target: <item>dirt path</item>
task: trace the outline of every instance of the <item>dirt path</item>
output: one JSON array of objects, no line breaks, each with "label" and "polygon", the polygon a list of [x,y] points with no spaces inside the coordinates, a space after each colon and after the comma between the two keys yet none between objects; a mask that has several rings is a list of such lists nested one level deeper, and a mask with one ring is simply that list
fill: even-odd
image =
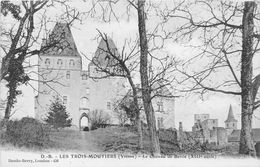
[{"label": "dirt path", "polygon": [[53,132],[51,134],[51,139],[53,146],[52,150],[59,150],[87,152],[103,152],[103,148],[98,144],[97,140],[90,130],[90,132],[79,131],[69,130],[63,130],[65,131]]},{"label": "dirt path", "polygon": [[[120,141],[125,141],[126,139],[135,138],[136,136],[134,133],[130,132],[125,129],[117,127],[111,127],[107,128],[102,128],[92,131],[87,131],[89,132],[84,131],[66,130],[59,131],[53,132],[51,134],[51,141],[53,141],[53,149],[60,150],[72,151],[93,152],[98,152],[98,153],[107,151],[106,150],[106,145]],[[131,141],[135,143],[137,141]]]}]

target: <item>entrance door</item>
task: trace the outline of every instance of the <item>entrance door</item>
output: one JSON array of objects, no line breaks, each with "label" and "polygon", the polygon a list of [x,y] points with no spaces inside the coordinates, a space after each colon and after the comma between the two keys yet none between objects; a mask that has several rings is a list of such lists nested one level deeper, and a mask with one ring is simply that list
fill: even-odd
[{"label": "entrance door", "polygon": [[89,127],[89,121],[88,117],[86,113],[83,113],[81,117],[80,116],[79,124],[80,130],[85,131],[89,131],[90,130]]}]

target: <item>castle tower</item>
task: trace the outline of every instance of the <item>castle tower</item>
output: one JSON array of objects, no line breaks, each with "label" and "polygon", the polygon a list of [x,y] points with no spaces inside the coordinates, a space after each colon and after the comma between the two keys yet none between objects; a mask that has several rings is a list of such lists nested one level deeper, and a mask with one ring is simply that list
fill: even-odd
[{"label": "castle tower", "polygon": [[89,96],[89,102],[91,110],[99,110],[103,111],[111,117],[111,121],[114,125],[118,123],[118,119],[114,113],[113,107],[116,102],[124,97],[127,91],[126,86],[127,83],[124,77],[109,76],[109,74],[105,73],[103,70],[109,71],[116,74],[120,73],[120,69],[118,69],[118,63],[112,55],[119,57],[120,55],[116,46],[113,40],[109,37],[107,37],[107,40],[101,39],[96,50],[94,55],[91,61],[88,66],[89,75],[89,79],[88,86],[92,92],[90,92]]},{"label": "castle tower", "polygon": [[78,89],[81,84],[81,57],[79,54],[71,32],[69,25],[66,23],[56,23],[56,24],[50,35],[43,42],[41,48],[43,52],[39,54],[38,65],[38,92],[39,92],[35,99],[35,113],[36,119],[43,121],[46,117],[49,110],[49,106],[53,100],[53,96],[59,96],[63,101],[66,106],[67,111],[72,119],[72,124],[78,126],[79,110],[79,103],[80,89]]},{"label": "castle tower", "polygon": [[109,37],[106,38],[108,39],[104,39],[102,38],[98,46],[94,56],[92,59],[92,60],[89,65],[89,72],[90,77],[92,77],[96,78],[101,77],[105,75],[108,75],[103,72],[102,73],[102,69],[106,69],[107,70],[115,73],[119,73],[120,72],[118,66],[119,68],[118,63],[112,55],[119,57],[120,55],[116,46],[112,39]]},{"label": "castle tower", "polygon": [[237,129],[237,122],[238,122],[235,118],[233,112],[232,106],[230,104],[228,116],[226,121],[225,122],[225,128],[228,129],[234,130]]}]

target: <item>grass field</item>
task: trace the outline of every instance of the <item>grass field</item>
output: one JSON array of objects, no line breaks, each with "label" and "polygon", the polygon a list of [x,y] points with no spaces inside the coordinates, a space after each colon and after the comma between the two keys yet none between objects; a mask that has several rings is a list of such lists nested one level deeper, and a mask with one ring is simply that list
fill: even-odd
[{"label": "grass field", "polygon": [[[118,152],[125,151],[129,151],[131,152],[136,150],[137,136],[135,133],[128,128],[122,127],[109,127],[107,128],[100,128],[96,130],[92,131],[87,131],[89,132],[84,131],[66,130],[66,129],[58,131],[52,131],[50,136],[51,142],[51,149],[75,151],[74,150],[85,152],[99,152],[120,151]],[[148,148],[148,142],[145,142]]]},{"label": "grass field", "polygon": [[[135,154],[137,153],[150,154],[151,150],[150,144],[148,136],[144,134],[144,139],[143,137],[144,145],[144,149],[140,151],[137,149],[138,137],[135,131],[131,128],[123,127],[119,127],[115,126],[115,127],[100,128],[96,130],[86,132],[86,131],[71,130],[71,129],[52,130],[50,133],[50,141],[48,147],[41,149],[41,151],[49,151],[53,152],[58,151],[58,152],[63,151],[73,152],[96,153],[110,152],[117,153],[126,153]],[[228,152],[224,151],[217,151],[215,150],[203,152],[197,151],[191,151],[180,150],[175,144],[166,142],[160,142],[161,150],[162,154],[181,155],[198,153],[204,155],[210,154],[214,154],[220,156],[237,156],[237,153]],[[0,145],[0,149],[13,150],[38,151],[40,149],[34,148],[29,149],[24,147],[20,148],[5,143]]]}]

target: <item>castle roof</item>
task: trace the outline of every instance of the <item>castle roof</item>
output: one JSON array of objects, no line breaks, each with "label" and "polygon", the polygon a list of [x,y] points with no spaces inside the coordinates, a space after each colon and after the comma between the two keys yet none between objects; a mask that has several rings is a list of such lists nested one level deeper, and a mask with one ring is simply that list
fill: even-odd
[{"label": "castle roof", "polygon": [[51,33],[46,40],[44,40],[43,39],[42,48],[45,47],[48,49],[44,51],[44,54],[52,55],[66,56],[80,57],[72,34],[70,28],[69,24],[65,23],[62,23],[58,22],[54,27]]},{"label": "castle roof", "polygon": [[108,37],[105,39],[102,38],[98,46],[94,56],[92,59],[91,63],[88,65],[97,65],[101,67],[110,67],[118,65],[117,61],[110,55],[112,54],[116,56],[120,56],[119,54],[116,46],[112,39],[109,37]]},{"label": "castle roof", "polygon": [[230,105],[228,116],[226,122],[225,120],[225,124],[227,122],[237,122],[237,121],[234,116],[232,106]]}]

